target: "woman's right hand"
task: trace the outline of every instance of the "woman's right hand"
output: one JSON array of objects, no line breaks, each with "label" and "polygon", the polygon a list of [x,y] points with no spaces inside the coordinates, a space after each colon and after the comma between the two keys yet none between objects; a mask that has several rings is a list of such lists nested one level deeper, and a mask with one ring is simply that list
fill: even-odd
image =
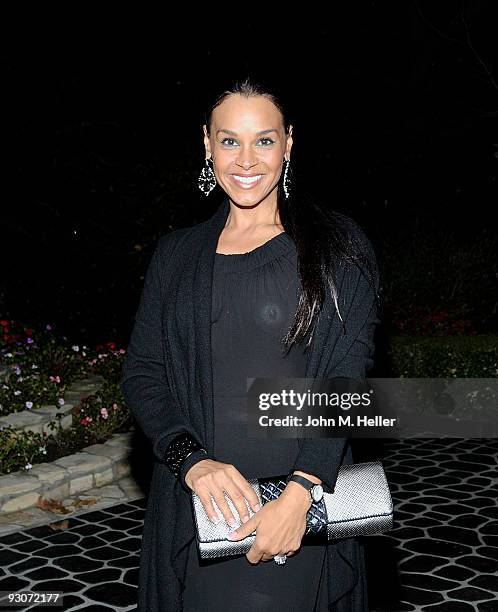
[{"label": "woman's right hand", "polygon": [[231,511],[224,494],[224,490],[233,503],[243,523],[247,522],[249,515],[245,498],[255,513],[260,509],[258,496],[253,488],[234,465],[221,462],[210,459],[203,459],[192,466],[188,471],[185,477],[185,482],[198,496],[207,514],[214,524],[218,524],[221,519],[217,515],[211,499],[212,496],[230,527],[237,523]]}]

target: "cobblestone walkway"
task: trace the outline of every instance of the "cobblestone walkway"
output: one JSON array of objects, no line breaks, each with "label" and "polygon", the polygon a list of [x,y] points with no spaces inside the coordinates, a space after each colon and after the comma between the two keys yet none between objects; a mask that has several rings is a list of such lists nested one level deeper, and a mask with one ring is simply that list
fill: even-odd
[{"label": "cobblestone walkway", "polygon": [[[367,537],[369,556],[368,578],[374,597],[374,605],[371,612],[428,611],[435,612],[498,612],[498,440],[429,440],[419,439],[391,441],[385,445],[386,456],[383,461],[395,505],[395,528],[387,534]],[[397,568],[392,566],[391,559],[397,561]]]},{"label": "cobblestone walkway", "polygon": [[[388,442],[383,460],[395,504],[395,529],[388,534],[364,538],[367,554],[369,588],[371,592],[371,612],[429,611],[434,612],[496,612],[498,608],[498,440],[402,440]],[[0,537],[0,591],[20,591],[27,589],[65,591],[64,610],[125,611],[136,609],[136,590],[145,500],[139,499],[68,518],[69,528],[63,531],[55,531],[47,525],[8,534]]]}]

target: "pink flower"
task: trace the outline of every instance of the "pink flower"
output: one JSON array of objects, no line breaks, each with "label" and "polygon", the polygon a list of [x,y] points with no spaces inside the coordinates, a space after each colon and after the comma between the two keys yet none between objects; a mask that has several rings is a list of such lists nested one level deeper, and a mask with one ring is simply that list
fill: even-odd
[{"label": "pink flower", "polygon": [[105,420],[109,417],[107,409],[104,406],[102,409],[101,407],[100,413],[103,419]]}]

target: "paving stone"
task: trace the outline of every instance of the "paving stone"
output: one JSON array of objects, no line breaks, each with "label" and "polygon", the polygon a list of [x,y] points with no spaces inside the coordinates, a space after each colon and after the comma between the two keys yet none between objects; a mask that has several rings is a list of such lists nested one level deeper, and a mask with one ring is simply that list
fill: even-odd
[{"label": "paving stone", "polygon": [[482,574],[478,576],[469,581],[470,585],[478,587],[498,593],[498,575]]},{"label": "paving stone", "polygon": [[459,600],[474,601],[480,601],[494,599],[496,600],[494,594],[490,592],[477,588],[468,587],[464,588],[461,588],[450,591],[448,591],[447,595],[452,598]]},{"label": "paving stone", "polygon": [[94,483],[96,487],[101,487],[105,485],[110,484],[114,479],[114,472],[112,468],[110,468],[103,471],[94,474]]},{"label": "paving stone", "polygon": [[120,487],[115,484],[111,484],[100,488],[89,489],[85,492],[89,495],[95,495],[101,497],[102,499],[109,498],[109,502],[110,501],[124,497],[124,494]]},{"label": "paving stone", "polygon": [[91,488],[94,484],[94,475],[91,473],[75,478],[73,477],[69,482],[69,495],[73,495],[80,492],[86,491]]},{"label": "paving stone", "polygon": [[434,605],[424,606],[418,609],[424,612],[474,612],[475,610],[474,606],[463,602],[451,601],[453,602],[446,601],[439,604]]},{"label": "paving stone", "polygon": [[475,573],[467,568],[460,567],[456,565],[446,565],[434,572],[434,574],[443,577],[454,580],[461,581],[471,578]]},{"label": "paving stone", "polygon": [[446,559],[439,557],[434,557],[427,555],[416,555],[399,564],[399,569],[403,572],[428,572],[447,563]]},{"label": "paving stone", "polygon": [[66,477],[67,473],[66,469],[61,466],[54,463],[42,463],[40,464],[36,464],[30,471],[29,475],[35,477],[45,485],[54,485],[60,482]]},{"label": "paving stone", "polygon": [[476,533],[469,529],[446,526],[440,526],[436,527],[428,527],[427,532],[431,538],[444,540],[464,544],[471,546],[478,546],[480,543],[479,539]]},{"label": "paving stone", "polygon": [[21,495],[17,495],[13,498],[3,503],[0,509],[1,514],[7,514],[11,513],[28,508],[34,505],[37,501],[40,494],[37,490],[36,492],[26,493]]},{"label": "paving stone", "polygon": [[68,456],[60,458],[55,461],[56,464],[65,468],[70,473],[72,477],[79,475],[87,474],[88,472],[100,469],[104,469],[111,466],[111,462],[108,457],[94,455],[82,452],[79,452]]},{"label": "paving stone", "polygon": [[130,456],[130,448],[112,445],[106,443],[104,444],[97,444],[89,446],[84,448],[83,451],[88,453],[107,457],[114,462],[122,460]]},{"label": "paving stone", "polygon": [[40,488],[40,481],[35,477],[27,473],[25,474],[9,474],[0,476],[0,495],[10,495],[37,490]]},{"label": "paving stone", "polygon": [[471,553],[472,551],[470,547],[459,544],[438,540],[426,539],[419,538],[405,543],[405,547],[415,552],[437,556],[452,558]]}]

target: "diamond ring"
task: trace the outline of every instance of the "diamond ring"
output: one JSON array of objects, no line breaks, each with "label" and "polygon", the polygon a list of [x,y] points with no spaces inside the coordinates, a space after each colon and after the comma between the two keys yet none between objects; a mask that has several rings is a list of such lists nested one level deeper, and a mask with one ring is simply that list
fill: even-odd
[{"label": "diamond ring", "polygon": [[287,559],[287,555],[275,555],[274,558],[275,563],[281,565],[285,564]]}]

